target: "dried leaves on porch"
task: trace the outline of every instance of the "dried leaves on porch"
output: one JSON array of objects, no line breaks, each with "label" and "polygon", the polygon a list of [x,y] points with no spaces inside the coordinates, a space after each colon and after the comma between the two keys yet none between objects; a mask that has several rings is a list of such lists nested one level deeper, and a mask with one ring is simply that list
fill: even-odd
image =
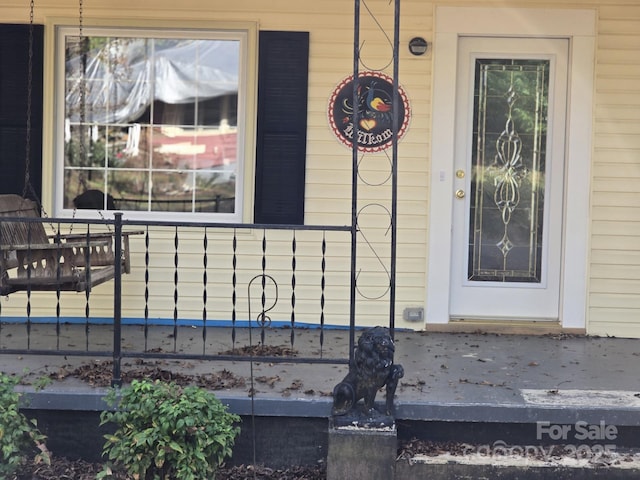
[{"label": "dried leaves on porch", "polygon": [[[244,387],[246,382],[244,378],[237,376],[225,369],[212,373],[193,375],[185,374],[167,369],[164,363],[159,361],[147,362],[143,360],[136,360],[135,365],[124,364],[122,371],[122,379],[124,383],[129,383],[135,379],[146,379],[168,381],[172,381],[180,385],[194,385],[211,390],[220,390],[230,388]],[[75,368],[68,366],[60,367],[57,372],[51,373],[50,377],[56,380],[61,380],[67,377],[73,377],[83,381],[92,386],[103,387],[111,385],[113,368],[112,361],[96,361],[83,364]]]}]

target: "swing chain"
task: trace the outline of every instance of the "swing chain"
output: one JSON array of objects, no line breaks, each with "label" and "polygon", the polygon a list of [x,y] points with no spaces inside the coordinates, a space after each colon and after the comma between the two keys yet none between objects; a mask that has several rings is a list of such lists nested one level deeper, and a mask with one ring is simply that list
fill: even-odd
[{"label": "swing chain", "polygon": [[81,169],[79,175],[79,183],[85,191],[87,189],[86,180],[82,169],[86,167],[87,152],[86,141],[86,100],[87,91],[86,93],[87,84],[86,80],[87,60],[87,53],[88,49],[87,40],[84,35],[84,27],[83,0],[79,0],[79,36],[81,60],[80,96],[80,157]]},{"label": "swing chain", "polygon": [[81,40],[83,36],[83,0],[79,0],[79,33]]},{"label": "swing chain", "polygon": [[[79,0],[79,15],[78,19],[79,35],[80,57],[81,61],[80,84],[80,114],[79,137],[79,151],[81,167],[79,171],[79,187],[86,189],[83,169],[85,165],[86,156],[87,156],[85,140],[86,102],[86,50],[83,23],[83,0]],[[75,219],[78,208],[74,207],[71,219]],[[74,226],[72,222],[70,228],[71,232]],[[79,189],[76,193],[78,195]]]},{"label": "swing chain", "polygon": [[27,88],[27,100],[26,123],[26,130],[25,134],[26,138],[25,155],[25,177],[23,187],[22,197],[26,199],[27,190],[30,189],[32,194],[36,195],[30,181],[30,172],[31,168],[30,164],[31,150],[32,108],[33,68],[33,38],[34,16],[34,10],[35,2],[32,0],[30,1],[29,22],[28,47]]},{"label": "swing chain", "polygon": [[[25,138],[25,171],[22,198],[26,198],[29,192],[38,205],[41,215],[45,218],[49,218],[42,205],[40,199],[31,182],[31,148],[32,126],[33,80],[34,36],[35,12],[35,0],[30,0],[29,13],[28,52],[27,79],[27,100]],[[86,106],[86,82],[87,40],[84,35],[84,5],[83,0],[79,0],[79,36],[80,40],[82,69],[80,84],[80,156],[83,168],[87,155],[85,140]],[[86,190],[87,186],[82,168],[79,174],[79,182]],[[74,206],[72,218],[75,219],[77,210]],[[50,222],[51,229],[57,234],[55,226]],[[70,234],[73,229],[73,223],[70,223]],[[101,219],[105,219],[100,210]],[[107,224],[109,231],[112,229]]]},{"label": "swing chain", "polygon": [[[85,191],[89,188],[84,173],[84,169],[87,165],[87,159],[88,155],[86,143],[88,136],[86,132],[86,107],[87,83],[86,79],[87,63],[87,56],[89,49],[89,40],[84,34],[84,5],[83,0],[79,0],[79,32],[81,51],[81,67],[80,92],[80,159],[79,186]],[[98,213],[101,219],[105,220],[102,209],[98,209]],[[72,218],[75,218],[78,209],[74,206]],[[107,224],[108,231],[111,232],[111,227]]]},{"label": "swing chain", "polygon": [[[30,0],[29,17],[28,48],[27,87],[27,97],[26,128],[25,137],[26,141],[25,150],[25,171],[22,195],[23,201],[27,198],[27,192],[31,193],[32,197],[36,202],[41,216],[48,219],[48,216],[42,205],[41,201],[31,182],[30,174],[31,170],[31,145],[32,123],[33,76],[34,35],[34,22],[35,0]],[[58,232],[52,222],[48,222],[55,235]]]}]

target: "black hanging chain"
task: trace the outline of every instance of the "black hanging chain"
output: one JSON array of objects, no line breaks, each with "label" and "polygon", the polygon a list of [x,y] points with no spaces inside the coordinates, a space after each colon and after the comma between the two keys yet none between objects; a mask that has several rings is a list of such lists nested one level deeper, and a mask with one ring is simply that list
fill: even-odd
[{"label": "black hanging chain", "polygon": [[33,78],[33,44],[34,16],[35,0],[30,0],[29,21],[28,46],[27,99],[26,122],[25,168],[25,171],[22,197],[26,198],[28,189],[37,200],[37,196],[31,184],[30,176],[31,142],[32,116],[32,100]]},{"label": "black hanging chain", "polygon": [[79,0],[79,33],[81,40],[83,36],[83,0]]},{"label": "black hanging chain", "polygon": [[[83,0],[79,0],[79,8],[78,27],[81,68],[80,74],[79,95],[80,99],[79,138],[79,151],[81,168],[79,172],[79,186],[85,187],[84,171],[83,170],[87,156],[85,140],[86,102],[86,61],[87,51],[85,42],[83,21],[84,23]],[[78,209],[74,206],[72,218],[75,218]],[[70,234],[73,227],[73,222],[70,225]],[[81,193],[78,188],[77,193]]]},{"label": "black hanging chain", "polygon": [[85,191],[87,188],[86,180],[83,169],[87,166],[87,159],[88,155],[86,143],[87,138],[86,129],[87,79],[86,79],[88,48],[88,39],[84,34],[84,7],[83,0],[79,0],[79,39],[81,59],[80,86],[80,123],[79,128],[80,142],[79,146],[80,150],[80,165],[81,169],[79,175],[79,184]]},{"label": "black hanging chain", "polygon": [[[80,87],[80,127],[79,125],[80,146],[80,167],[77,193],[79,194],[89,189],[85,175],[84,170],[88,165],[87,159],[88,157],[87,144],[86,146],[88,136],[86,131],[87,123],[86,113],[87,97],[87,82],[86,78],[87,66],[87,59],[89,51],[89,38],[84,35],[84,5],[83,0],[79,0],[79,18],[78,22],[79,32],[79,39],[81,58]],[[106,220],[101,208],[98,210],[98,214],[102,220]],[[76,218],[77,208],[74,204],[72,218]],[[110,224],[106,224],[108,232],[112,232]],[[73,228],[73,222],[70,227]],[[93,123],[93,115],[91,120]]]},{"label": "black hanging chain", "polygon": [[83,0],[79,0],[79,42],[81,58],[80,87],[80,159],[83,167],[86,156],[86,147],[84,139],[84,131],[86,118],[86,114],[85,110],[86,106],[86,59],[87,51],[85,43],[84,30]]},{"label": "black hanging chain", "polygon": [[[48,218],[47,214],[44,210],[40,199],[31,182],[31,151],[32,117],[33,85],[33,67],[34,45],[34,22],[35,0],[30,0],[29,15],[28,50],[27,79],[27,96],[25,136],[25,169],[22,194],[23,202],[27,197],[27,193],[30,193],[32,197],[36,202],[42,217]],[[50,227],[55,233],[56,229],[54,225],[50,223]]]}]

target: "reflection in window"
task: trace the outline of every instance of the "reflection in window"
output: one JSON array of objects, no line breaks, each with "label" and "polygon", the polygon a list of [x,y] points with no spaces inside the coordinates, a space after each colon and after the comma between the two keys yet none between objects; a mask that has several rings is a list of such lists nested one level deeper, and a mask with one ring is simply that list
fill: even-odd
[{"label": "reflection in window", "polygon": [[238,167],[239,159],[239,78],[242,41],[241,36],[210,39],[131,36],[105,36],[88,34],[82,39],[76,35],[64,35],[65,54],[64,167],[64,208],[73,208],[73,197],[89,189],[100,190],[113,196],[118,210],[158,212],[201,212],[237,213],[236,199],[239,195]]}]

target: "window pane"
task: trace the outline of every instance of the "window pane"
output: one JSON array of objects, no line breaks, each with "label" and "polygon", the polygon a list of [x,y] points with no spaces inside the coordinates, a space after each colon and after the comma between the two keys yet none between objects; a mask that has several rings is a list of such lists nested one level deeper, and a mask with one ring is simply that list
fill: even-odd
[{"label": "window pane", "polygon": [[[95,189],[107,192],[113,196],[118,209],[138,211],[207,212],[235,213],[240,182],[236,182],[239,146],[238,123],[240,39],[216,39],[90,35],[90,29],[86,29],[88,34],[82,42],[78,36],[65,36],[65,76],[64,191],[72,193],[79,189],[72,182],[80,182],[80,190]],[[73,199],[71,193],[63,204],[69,209]],[[82,173],[88,169],[93,172],[90,179]]]},{"label": "window pane", "polygon": [[232,213],[234,201],[233,197],[235,189],[235,173],[231,171],[226,171],[222,170],[218,172],[198,173],[196,177],[195,195],[196,205],[196,211],[214,211],[224,213]]},{"label": "window pane", "polygon": [[[75,168],[65,169],[65,184],[71,186],[69,189],[65,190],[64,200],[64,207],[71,209],[75,208],[74,199],[87,190],[96,190],[105,191],[105,179],[103,170],[86,168],[80,169]],[[104,206],[101,201],[99,204]]]},{"label": "window pane", "polygon": [[140,211],[149,211],[149,176],[148,172],[139,170],[128,170],[120,169],[118,170],[110,170],[109,179],[109,188],[108,193],[112,195],[116,204],[116,208],[123,210]]},{"label": "window pane", "polygon": [[476,77],[474,99],[473,168],[470,225],[468,279],[474,281],[519,282],[539,283],[542,277],[541,270],[545,178],[547,115],[549,80],[549,60],[518,60],[478,59],[476,63]]}]

